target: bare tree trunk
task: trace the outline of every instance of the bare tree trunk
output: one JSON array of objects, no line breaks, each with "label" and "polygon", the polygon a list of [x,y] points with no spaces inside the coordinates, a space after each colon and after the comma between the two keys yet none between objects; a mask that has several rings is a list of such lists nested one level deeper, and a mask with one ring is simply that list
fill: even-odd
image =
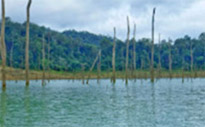
[{"label": "bare tree trunk", "polygon": [[95,66],[96,63],[99,57],[100,51],[99,51],[90,69],[89,72],[86,84],[88,84],[90,78],[90,74]]},{"label": "bare tree trunk", "polygon": [[42,81],[42,85],[46,84],[45,83],[45,39],[43,34],[42,41],[42,66],[43,70]]},{"label": "bare tree trunk", "polygon": [[133,78],[136,78],[135,71],[136,73],[136,50],[135,52],[136,48],[136,38],[135,40],[136,36],[136,24],[134,24],[134,28],[133,37],[133,69],[134,75],[133,73]]},{"label": "bare tree trunk", "polygon": [[40,54],[36,57],[38,57],[38,70],[41,70],[41,54]]},{"label": "bare tree trunk", "polygon": [[185,66],[184,68],[185,60],[184,56],[183,54],[182,65],[182,83],[184,83],[184,74]]},{"label": "bare tree trunk", "polygon": [[82,80],[82,84],[84,84],[84,78],[85,80],[84,74],[85,76],[84,72],[85,74],[85,64],[81,64],[81,72],[82,70],[81,76]]},{"label": "bare tree trunk", "polygon": [[128,28],[127,36],[126,49],[126,66],[125,64],[126,72],[126,85],[128,82],[128,71],[129,57],[129,41],[130,29],[129,22],[129,18],[127,15],[127,30]]},{"label": "bare tree trunk", "polygon": [[12,42],[10,53],[10,67],[12,71],[13,65],[13,49],[14,45],[13,47],[14,43]]},{"label": "bare tree trunk", "polygon": [[140,74],[141,78],[142,78],[144,74],[143,70],[144,68],[144,60],[145,59],[141,58],[141,68],[140,66],[141,72],[141,76]]},{"label": "bare tree trunk", "polygon": [[116,80],[115,64],[115,59],[116,45],[116,29],[114,26],[114,38],[113,45],[112,58],[112,65],[113,73],[112,80],[114,84]]},{"label": "bare tree trunk", "polygon": [[159,48],[158,61],[158,72],[160,78],[161,76],[161,36],[160,38],[161,35],[159,33]]},{"label": "bare tree trunk", "polygon": [[98,64],[97,68],[98,74],[98,78],[97,76],[98,82],[101,77],[101,49],[99,52]]},{"label": "bare tree trunk", "polygon": [[154,82],[154,29],[155,15],[155,9],[156,11],[155,7],[153,10],[152,21],[152,41],[151,54],[151,82]]},{"label": "bare tree trunk", "polygon": [[[24,66],[25,62],[24,57],[23,56],[19,57],[21,58],[21,62],[20,67],[21,68],[23,69],[25,65]],[[22,47],[23,49],[23,46]]]},{"label": "bare tree trunk", "polygon": [[171,47],[171,40],[169,38],[169,73],[171,79],[172,77],[172,60]]},{"label": "bare tree trunk", "polygon": [[47,55],[48,65],[47,70],[48,68],[47,72],[48,70],[48,83],[50,80],[50,43],[51,41],[50,37],[51,37],[49,33],[48,47],[47,53],[48,51]]},{"label": "bare tree trunk", "polygon": [[29,26],[30,22],[30,8],[32,1],[33,0],[29,0],[28,2],[27,9],[27,15],[26,30],[26,42],[25,57],[25,61],[26,75],[26,86],[30,85],[29,84],[29,34],[30,24]]},{"label": "bare tree trunk", "polygon": [[204,44],[204,58],[203,71],[205,75],[205,42]]},{"label": "bare tree trunk", "polygon": [[5,36],[5,2],[6,1],[2,0],[2,17],[1,32],[1,50],[2,64],[2,88],[6,88],[6,51]]},{"label": "bare tree trunk", "polygon": [[190,40],[191,45],[190,43],[190,51],[191,63],[191,78],[193,75],[193,55],[192,42]]}]

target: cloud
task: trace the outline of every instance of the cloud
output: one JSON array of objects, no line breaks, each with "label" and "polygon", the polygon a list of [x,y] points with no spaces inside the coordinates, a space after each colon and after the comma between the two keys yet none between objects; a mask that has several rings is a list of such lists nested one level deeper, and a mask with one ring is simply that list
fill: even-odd
[{"label": "cloud", "polygon": [[[69,29],[75,29],[80,31],[85,30],[95,33],[113,36],[113,27],[117,27],[117,37],[123,40],[126,39],[127,28],[126,24],[126,16],[130,17],[131,29],[136,22],[137,27],[137,38],[147,37],[151,37],[151,16],[153,7],[157,7],[156,18],[156,34],[161,33],[166,40],[169,37],[174,38],[181,37],[187,34],[191,35],[193,37],[197,37],[200,33],[204,31],[205,27],[205,17],[203,16],[205,1],[201,0],[137,0],[105,0],[101,1],[91,0],[33,0],[31,8],[31,21],[37,24],[46,26],[59,31],[63,31]],[[24,22],[26,18],[26,10],[27,0],[20,0],[16,1],[12,0],[6,0],[6,15],[10,17],[15,21],[20,22]]]}]

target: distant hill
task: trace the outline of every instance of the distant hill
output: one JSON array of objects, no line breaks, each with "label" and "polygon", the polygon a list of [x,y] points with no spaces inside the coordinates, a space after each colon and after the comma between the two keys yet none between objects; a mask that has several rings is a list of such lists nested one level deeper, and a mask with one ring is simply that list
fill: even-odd
[{"label": "distant hill", "polygon": [[90,33],[86,31],[78,32],[75,30],[69,30],[65,31],[62,33],[68,37],[70,37],[74,39],[82,41],[84,43],[93,44],[99,46],[101,41],[104,39],[106,39],[110,41],[114,40],[113,39],[109,37],[101,35],[97,35],[92,33]]},{"label": "distant hill", "polygon": [[[31,23],[30,26],[30,65],[31,69],[42,69],[42,59],[41,61],[42,53],[42,48],[43,36],[45,37],[46,49],[46,58],[48,55],[48,46],[50,46],[50,60],[47,59],[47,64],[50,64],[51,68],[55,70],[68,70],[70,71],[76,69],[81,70],[81,63],[86,63],[86,69],[91,65],[93,60],[94,60],[99,49],[100,43],[102,41],[108,39],[108,41],[112,39],[105,36],[99,35],[99,36],[91,33],[85,32],[77,32],[73,30],[64,32],[63,33],[52,30],[48,28]],[[9,66],[12,65],[17,68],[24,68],[25,46],[25,41],[26,25],[25,23],[21,24],[22,23],[13,22],[10,18],[6,18],[5,38],[7,47],[7,62]],[[11,61],[10,58],[14,58]],[[13,49],[13,53],[11,52]]]},{"label": "distant hill", "polygon": [[[32,69],[38,70],[42,69],[42,42],[45,41],[46,45],[46,66],[50,66],[51,69],[59,71],[81,71],[81,65],[85,63],[85,69],[88,70],[92,64],[100,48],[102,51],[102,70],[110,71],[112,67],[112,51],[113,39],[110,37],[102,35],[98,35],[84,31],[85,32],[78,32],[74,30],[68,30],[63,32],[59,32],[36,24],[30,23],[30,51],[29,55],[30,67]],[[188,36],[183,37],[173,41],[171,47],[172,51],[172,59],[173,69],[181,69],[183,65],[186,70],[190,70],[190,44],[192,44],[193,49],[194,67],[197,69],[205,69],[205,33],[202,33],[197,39],[193,39]],[[22,23],[13,22],[10,18],[6,18],[6,24],[5,37],[7,49],[7,65],[17,68],[24,68],[25,48],[25,40],[26,27],[25,23],[21,24]],[[151,43],[150,39],[145,38],[136,41],[136,65],[138,69],[149,69],[150,56],[150,49]],[[162,40],[162,44],[155,44],[154,65],[157,68],[159,52],[161,56],[161,64],[164,69],[168,69],[169,55],[169,44],[166,40]],[[125,66],[126,43],[119,40],[117,40],[116,49],[116,70],[123,70]],[[129,54],[129,64],[130,70],[132,67],[132,58],[133,40],[130,40]]]}]

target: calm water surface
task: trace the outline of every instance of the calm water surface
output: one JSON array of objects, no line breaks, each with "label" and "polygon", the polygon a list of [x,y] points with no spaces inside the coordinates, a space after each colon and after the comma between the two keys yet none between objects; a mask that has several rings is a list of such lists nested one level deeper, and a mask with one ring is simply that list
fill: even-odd
[{"label": "calm water surface", "polygon": [[6,91],[0,90],[0,127],[17,127],[15,126],[24,127],[205,127],[205,79],[196,79],[192,81],[187,80],[182,84],[181,79],[175,79],[171,80],[167,79],[162,79],[153,84],[152,84],[147,80],[130,81],[128,85],[124,85],[124,81],[118,79],[115,85],[110,84],[110,80],[101,80],[99,85],[95,80],[91,80],[89,85],[82,85],[80,81],[74,81],[60,80],[52,81],[42,88],[41,81],[32,81],[30,87],[26,88],[23,81],[16,82],[12,81],[8,82]]}]

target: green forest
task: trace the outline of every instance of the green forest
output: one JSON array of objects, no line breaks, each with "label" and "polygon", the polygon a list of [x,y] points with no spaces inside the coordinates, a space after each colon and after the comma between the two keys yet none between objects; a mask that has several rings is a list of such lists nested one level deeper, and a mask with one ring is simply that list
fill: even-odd
[{"label": "green forest", "polygon": [[[30,49],[29,56],[30,68],[33,70],[42,70],[42,51],[43,41],[45,41],[45,58],[46,68],[57,71],[64,71],[73,72],[81,70],[81,64],[85,65],[85,70],[88,71],[97,55],[100,48],[102,52],[102,58],[101,67],[102,71],[112,71],[112,57],[113,37],[111,36],[98,35],[84,31],[80,32],[73,30],[69,30],[62,32],[58,32],[50,29],[43,26],[39,26],[33,23],[30,23]],[[161,68],[165,70],[169,70],[169,57],[173,58],[172,59],[172,66],[173,70],[177,70],[183,68],[188,71],[191,69],[191,48],[193,52],[193,70],[200,70],[205,69],[205,33],[201,33],[198,38],[191,38],[188,34],[183,37],[175,40],[167,39],[158,40],[160,42],[155,42],[154,49],[154,67],[157,68],[161,62]],[[8,17],[6,18],[5,35],[5,39],[7,50],[7,66],[11,67],[25,69],[25,51],[26,29],[26,23],[21,24],[13,21]],[[139,71],[139,69],[147,70],[150,68],[151,48],[151,38],[141,38],[136,40],[136,67]],[[126,45],[126,41],[121,40],[117,38],[116,47],[116,71],[121,71],[125,69]],[[129,69],[133,69],[132,60],[133,39],[131,37],[129,49]],[[96,66],[94,69],[97,70]]]}]

